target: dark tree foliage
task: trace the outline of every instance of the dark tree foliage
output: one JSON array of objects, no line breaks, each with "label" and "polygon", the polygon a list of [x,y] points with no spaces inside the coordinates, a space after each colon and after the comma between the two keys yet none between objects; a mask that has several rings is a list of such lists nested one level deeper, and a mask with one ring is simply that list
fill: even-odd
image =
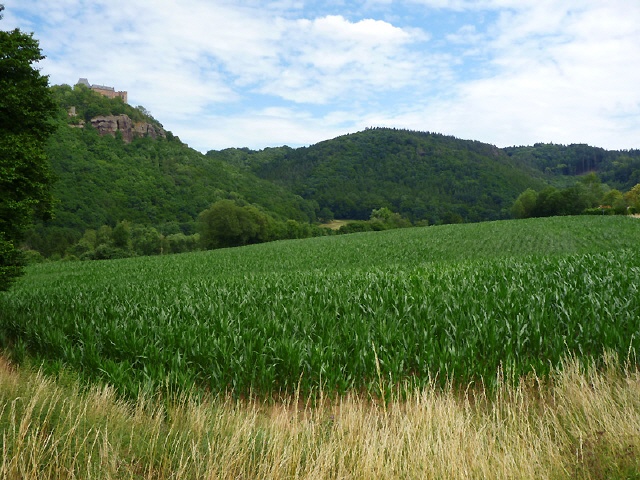
[{"label": "dark tree foliage", "polygon": [[220,200],[199,215],[200,228],[200,241],[203,249],[212,249],[247,245],[269,241],[273,238],[274,221],[267,215],[259,211],[255,206],[240,206],[230,200]]},{"label": "dark tree foliage", "polygon": [[[537,144],[533,146],[499,149],[491,145],[433,133],[381,128],[374,128],[297,149],[282,147],[253,151],[245,148],[208,152],[208,157],[221,159],[289,189],[307,199],[317,202],[321,218],[356,219],[365,220],[373,209],[389,208],[416,223],[420,221],[431,224],[490,220],[500,218],[529,216],[534,213],[547,215],[571,214],[592,208],[602,194],[597,186],[584,181],[576,183],[576,179],[595,172],[608,186],[625,191],[640,182],[640,150],[610,151],[582,144],[572,145]],[[348,226],[343,230],[372,228],[368,222]],[[514,205],[519,193],[528,189],[532,190]],[[532,203],[531,191],[537,196],[541,192],[540,203]]]},{"label": "dark tree foliage", "polygon": [[503,150],[516,161],[542,171],[552,181],[579,176],[592,172],[597,173],[604,183],[622,190],[627,190],[640,181],[640,150],[629,150],[611,151],[583,144],[562,145],[537,143],[533,146],[510,147]]},{"label": "dark tree foliage", "polygon": [[22,261],[18,247],[26,229],[36,217],[47,218],[51,215],[52,203],[50,188],[52,178],[44,144],[55,128],[52,118],[57,111],[48,87],[48,77],[40,74],[33,64],[43,59],[38,42],[33,36],[15,29],[11,31],[0,31],[0,290],[6,290],[21,271]]},{"label": "dark tree foliage", "polygon": [[413,221],[428,220],[429,224],[491,220],[509,217],[509,209],[519,193],[527,187],[542,187],[541,175],[532,168],[514,161],[501,150],[491,145],[433,133],[381,128],[374,128],[322,142],[309,147],[294,149],[284,147],[253,152],[246,149],[207,153],[211,158],[220,158],[254,172],[260,177],[286,187],[306,199],[315,201],[326,216],[342,219],[369,219],[372,211],[385,207]]},{"label": "dark tree foliage", "polygon": [[583,176],[572,186],[564,188],[557,188],[553,186],[548,186],[539,192],[529,189],[520,194],[512,207],[512,215],[516,218],[524,218],[603,213],[603,209],[609,214],[624,214],[629,213],[626,206],[633,207],[632,195],[633,189],[625,195],[619,191],[602,184],[598,176],[592,172]]}]

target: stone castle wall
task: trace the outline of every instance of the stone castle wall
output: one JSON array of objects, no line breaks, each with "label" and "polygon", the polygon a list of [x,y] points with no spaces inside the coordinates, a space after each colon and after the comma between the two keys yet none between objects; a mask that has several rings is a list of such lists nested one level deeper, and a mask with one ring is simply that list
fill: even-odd
[{"label": "stone castle wall", "polygon": [[117,97],[121,98],[126,104],[128,100],[128,95],[126,91],[117,91],[112,87],[94,84],[94,85],[89,84],[88,80],[85,78],[80,78],[76,84],[82,84],[86,86],[92,90],[102,95],[112,99]]},{"label": "stone castle wall", "polygon": [[95,85],[92,85],[91,89],[102,95],[112,99],[119,97],[127,104],[127,91],[116,91],[111,87],[107,87]]}]

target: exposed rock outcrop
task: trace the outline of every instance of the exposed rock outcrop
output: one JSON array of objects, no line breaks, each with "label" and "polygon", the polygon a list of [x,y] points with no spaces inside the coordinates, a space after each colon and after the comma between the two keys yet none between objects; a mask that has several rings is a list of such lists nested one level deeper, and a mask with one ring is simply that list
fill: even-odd
[{"label": "exposed rock outcrop", "polygon": [[136,135],[141,137],[148,136],[156,140],[159,137],[166,138],[166,133],[162,128],[149,123],[143,122],[136,122],[134,125],[134,131]]},{"label": "exposed rock outcrop", "polygon": [[135,138],[148,136],[154,139],[159,137],[166,138],[166,134],[163,128],[144,122],[138,122],[134,123],[125,113],[120,115],[98,116],[91,119],[91,125],[103,136],[108,134],[115,137],[116,132],[120,132],[124,143],[130,143]]}]

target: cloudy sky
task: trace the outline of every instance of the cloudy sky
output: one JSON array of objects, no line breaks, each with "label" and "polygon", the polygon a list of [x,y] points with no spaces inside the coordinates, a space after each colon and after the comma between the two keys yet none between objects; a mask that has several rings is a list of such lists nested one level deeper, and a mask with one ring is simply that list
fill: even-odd
[{"label": "cloudy sky", "polygon": [[75,84],[78,78],[128,91],[129,104],[144,106],[168,129],[198,151],[244,146],[256,149],[281,145],[307,145],[376,125],[442,133],[503,146],[532,144],[536,142],[583,143],[613,149],[640,148],[640,0],[337,0],[0,0],[6,6],[0,29],[18,28],[35,34],[47,59],[39,66],[53,84]]}]

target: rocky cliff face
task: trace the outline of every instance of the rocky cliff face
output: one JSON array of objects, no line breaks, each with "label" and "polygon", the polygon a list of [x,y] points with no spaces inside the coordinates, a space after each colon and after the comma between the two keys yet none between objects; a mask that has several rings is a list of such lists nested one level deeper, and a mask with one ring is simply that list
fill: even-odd
[{"label": "rocky cliff face", "polygon": [[122,138],[125,143],[130,143],[135,138],[148,136],[154,139],[159,137],[166,138],[166,132],[160,127],[144,122],[133,122],[128,115],[122,114],[120,115],[98,116],[91,119],[91,125],[98,130],[100,135],[108,135],[115,136],[116,132],[121,132]]}]

